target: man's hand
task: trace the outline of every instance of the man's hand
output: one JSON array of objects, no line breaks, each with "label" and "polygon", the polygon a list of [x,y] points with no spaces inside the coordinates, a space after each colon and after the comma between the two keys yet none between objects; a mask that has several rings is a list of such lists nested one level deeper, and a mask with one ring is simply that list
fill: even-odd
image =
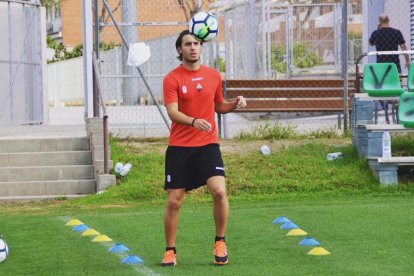
[{"label": "man's hand", "polygon": [[242,96],[237,96],[234,100],[230,101],[224,101],[220,103],[216,103],[215,106],[215,110],[217,113],[224,114],[234,111],[235,109],[242,108],[247,106],[246,101],[246,99]]},{"label": "man's hand", "polygon": [[246,99],[242,96],[237,96],[234,101],[236,106],[235,109],[237,109],[242,108],[247,106]]},{"label": "man's hand", "polygon": [[207,131],[207,132],[211,131],[211,124],[207,121],[203,119],[196,118],[193,122],[193,127],[201,131]]}]

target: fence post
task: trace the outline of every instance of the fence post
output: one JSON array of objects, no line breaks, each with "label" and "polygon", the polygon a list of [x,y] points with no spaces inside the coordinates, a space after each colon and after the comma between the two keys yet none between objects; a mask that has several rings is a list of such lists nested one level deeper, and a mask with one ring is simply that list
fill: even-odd
[{"label": "fence post", "polygon": [[348,129],[348,46],[347,48],[348,38],[347,40],[348,32],[347,24],[348,14],[347,9],[348,5],[348,1],[346,0],[342,0],[342,37],[341,41],[342,65],[342,72],[344,83],[344,109],[343,113],[344,121],[343,119],[344,128],[343,128],[345,133]]},{"label": "fence post", "polygon": [[93,50],[92,35],[92,9],[91,0],[82,0],[83,20],[83,54],[84,76],[84,86],[85,108],[85,117],[89,118],[93,117],[93,87],[92,64],[92,54]]},{"label": "fence post", "polygon": [[99,40],[100,40],[99,36],[100,32],[99,19],[98,0],[94,0],[93,8],[94,16],[93,14],[94,20],[94,50],[97,60],[99,60]]}]

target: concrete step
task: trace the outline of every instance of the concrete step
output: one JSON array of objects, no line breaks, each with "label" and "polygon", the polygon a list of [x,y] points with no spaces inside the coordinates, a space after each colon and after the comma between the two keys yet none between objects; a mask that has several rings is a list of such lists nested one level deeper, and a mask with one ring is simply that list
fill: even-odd
[{"label": "concrete step", "polygon": [[5,199],[9,198],[22,197],[44,197],[55,196],[78,195],[94,193],[96,189],[96,182],[93,178],[89,180],[59,180],[37,181],[32,181],[0,182],[0,196]]},{"label": "concrete step", "polygon": [[93,165],[63,165],[59,166],[37,166],[15,167],[0,167],[0,182],[10,182],[35,181],[58,180],[72,180],[93,179],[95,178],[94,169]]},{"label": "concrete step", "polygon": [[[23,201],[58,198],[62,197],[69,198],[82,196],[96,192],[97,183],[96,175],[98,171],[102,171],[100,158],[104,154],[98,150],[102,147],[102,135],[96,132],[89,137],[84,126],[21,126],[17,127],[0,127],[0,201]],[[96,169],[94,166],[94,160],[98,160]],[[96,149],[94,157],[92,149]]]},{"label": "concrete step", "polygon": [[86,128],[84,123],[77,125],[68,124],[60,125],[29,125],[7,126],[0,126],[0,139],[5,138],[32,137],[38,137],[42,138],[49,137],[83,137],[87,136]]},{"label": "concrete step", "polygon": [[11,153],[34,152],[40,152],[63,151],[86,151],[90,149],[88,137],[51,137],[43,138],[23,137],[19,137],[11,139],[10,138],[6,139],[5,137],[0,140],[0,153]]},{"label": "concrete step", "polygon": [[80,165],[92,165],[92,155],[91,151],[54,151],[52,152],[33,152],[11,153],[0,153],[0,167],[13,167],[36,166],[48,166],[67,165],[71,165],[75,164]]},{"label": "concrete step", "polygon": [[65,198],[67,199],[78,198],[86,196],[86,194],[81,194],[77,195],[51,195],[31,196],[0,196],[0,202],[18,202],[16,201],[23,202],[28,202],[44,200],[49,200]]}]

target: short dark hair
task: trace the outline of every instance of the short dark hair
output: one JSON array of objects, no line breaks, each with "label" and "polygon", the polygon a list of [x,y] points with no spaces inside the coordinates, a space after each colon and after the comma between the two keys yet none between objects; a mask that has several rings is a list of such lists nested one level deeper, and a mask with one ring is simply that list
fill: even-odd
[{"label": "short dark hair", "polygon": [[[182,55],[183,54],[179,53],[178,48],[181,47],[182,43],[182,40],[185,35],[192,35],[192,33],[187,29],[185,30],[183,30],[179,35],[177,39],[175,44],[177,52],[180,55],[177,57],[180,61],[184,60],[182,59]],[[203,44],[202,40],[201,42],[200,41],[201,45]]]},{"label": "short dark hair", "polygon": [[385,24],[389,23],[389,19],[387,15],[388,14],[382,13],[379,15],[379,20],[380,24]]}]

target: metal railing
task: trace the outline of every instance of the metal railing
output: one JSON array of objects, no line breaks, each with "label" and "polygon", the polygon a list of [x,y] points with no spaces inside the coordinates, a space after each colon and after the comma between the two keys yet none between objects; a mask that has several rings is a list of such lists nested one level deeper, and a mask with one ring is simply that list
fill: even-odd
[{"label": "metal railing", "polygon": [[[414,50],[409,50],[405,51],[377,51],[362,53],[357,59],[355,63],[355,81],[356,93],[361,93],[361,81],[363,78],[363,74],[361,74],[359,69],[360,63],[362,59],[368,56],[394,55],[407,55],[414,54]],[[375,124],[378,123],[378,101],[375,101],[375,108],[374,113],[375,111],[374,120]],[[386,122],[390,124],[390,121],[388,117],[388,103],[384,103],[384,107]],[[396,105],[392,103],[392,108],[391,110],[392,114],[392,118],[394,122],[396,121],[395,114]],[[401,74],[400,72],[399,77],[400,75],[400,80],[407,78],[408,74]]]},{"label": "metal railing", "polygon": [[[364,76],[360,73],[359,66],[361,65],[360,63],[364,57],[370,56],[391,55],[410,55],[414,54],[414,50],[408,50],[406,51],[377,51],[362,53],[357,59],[355,63],[355,78],[356,92],[359,93],[361,92],[361,86],[360,82],[363,77]],[[408,74],[400,74],[400,78],[406,78]]]},{"label": "metal railing", "polygon": [[99,68],[97,64],[97,61],[95,53],[93,55],[93,78],[94,86],[93,84],[94,113],[94,117],[99,117],[99,104],[102,109],[103,125],[103,135],[104,157],[104,174],[108,174],[109,171],[108,166],[109,161],[108,144],[108,117],[105,104],[103,98],[100,87],[99,78]]}]

